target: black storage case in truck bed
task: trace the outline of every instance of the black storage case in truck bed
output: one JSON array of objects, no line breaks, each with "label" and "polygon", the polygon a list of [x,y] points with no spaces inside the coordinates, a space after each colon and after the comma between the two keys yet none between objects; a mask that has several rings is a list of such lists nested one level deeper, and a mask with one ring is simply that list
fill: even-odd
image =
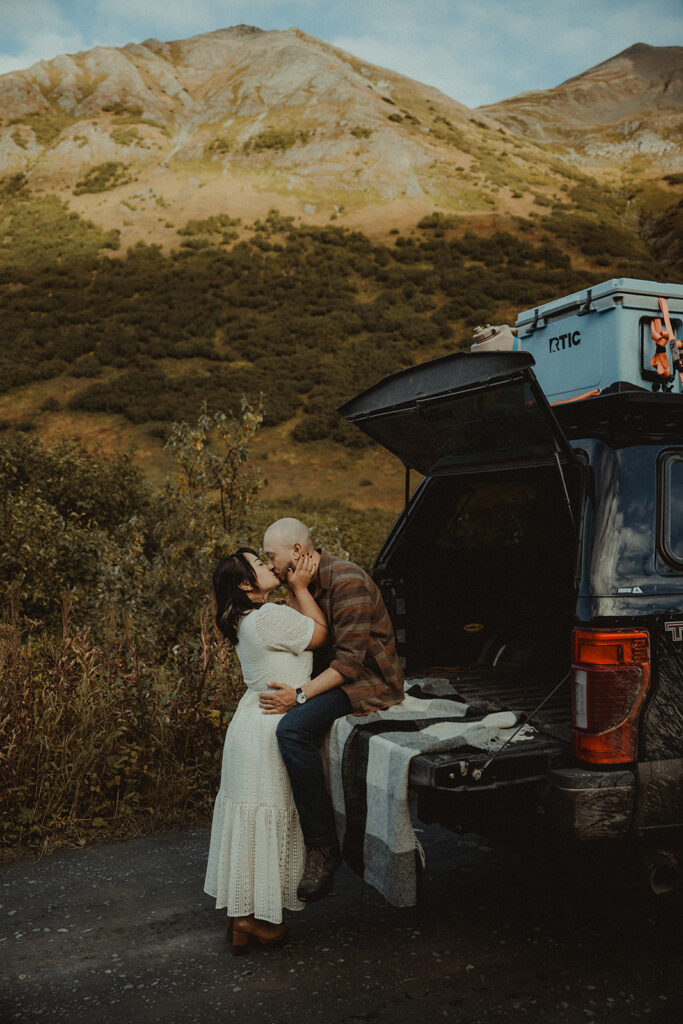
[{"label": "black storage case in truck bed", "polygon": [[[678,849],[683,817],[683,396],[616,387],[610,393],[551,409],[535,379],[528,353],[457,353],[393,375],[345,405],[342,414],[424,476],[380,551],[373,571],[391,614],[409,683],[459,694],[463,699],[525,714],[539,731],[534,739],[512,744],[493,760],[479,750],[418,756],[411,764],[411,784],[417,792],[419,817],[496,836],[539,821],[550,833],[582,839],[647,836]],[[591,731],[591,715],[610,727]]]}]

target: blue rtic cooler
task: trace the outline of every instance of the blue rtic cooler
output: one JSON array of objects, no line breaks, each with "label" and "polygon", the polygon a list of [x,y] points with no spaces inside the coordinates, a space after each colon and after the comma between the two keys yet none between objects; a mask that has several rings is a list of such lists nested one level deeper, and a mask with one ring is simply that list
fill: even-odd
[{"label": "blue rtic cooler", "polygon": [[669,390],[680,394],[682,390],[679,374],[673,371],[671,350],[667,344],[667,355],[673,379],[666,381],[649,364],[656,351],[650,326],[653,319],[663,319],[657,298],[666,298],[675,339],[683,339],[683,285],[628,279],[614,279],[519,314],[516,322],[517,338],[514,347],[531,353],[535,360],[534,372],[549,401],[558,402],[601,391],[618,381],[628,382],[642,388],[657,390]]}]

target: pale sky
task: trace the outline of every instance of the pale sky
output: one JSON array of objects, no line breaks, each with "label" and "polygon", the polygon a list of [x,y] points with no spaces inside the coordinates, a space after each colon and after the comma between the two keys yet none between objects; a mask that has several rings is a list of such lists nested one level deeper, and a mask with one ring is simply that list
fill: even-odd
[{"label": "pale sky", "polygon": [[153,37],[167,41],[240,24],[249,24],[267,30],[295,27],[372,62],[436,87],[460,102],[472,107],[501,100],[527,90],[550,88],[638,42],[654,45],[683,45],[683,0],[433,0],[186,0],[0,0],[0,74],[26,68],[39,60],[92,48],[96,45],[119,46]]}]

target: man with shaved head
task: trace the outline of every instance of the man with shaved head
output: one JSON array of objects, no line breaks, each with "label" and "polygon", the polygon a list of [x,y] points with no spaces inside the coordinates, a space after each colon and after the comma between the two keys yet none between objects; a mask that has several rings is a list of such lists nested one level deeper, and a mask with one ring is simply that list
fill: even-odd
[{"label": "man with shaved head", "polygon": [[[350,713],[362,715],[400,703],[404,698],[403,675],[396,652],[393,628],[378,588],[366,572],[354,564],[315,549],[309,529],[296,518],[282,518],[271,525],[263,536],[268,565],[285,584],[302,555],[312,555],[318,573],[310,588],[329,621],[330,646],[314,653],[313,679],[296,690],[275,680],[269,684],[269,691],[260,695],[260,704],[265,713],[284,714],[276,733],[281,754],[289,775],[307,850],[306,864],[297,894],[304,902],[319,899],[330,891],[333,875],[341,860],[323,768],[317,745],[335,719]],[[296,595],[290,588],[290,603],[298,609]]]}]

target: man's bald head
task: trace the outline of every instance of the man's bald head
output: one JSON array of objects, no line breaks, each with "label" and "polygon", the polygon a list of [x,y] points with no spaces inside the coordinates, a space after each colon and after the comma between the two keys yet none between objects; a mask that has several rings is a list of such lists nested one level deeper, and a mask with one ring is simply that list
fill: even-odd
[{"label": "man's bald head", "polygon": [[267,528],[264,537],[264,543],[269,539],[291,546],[297,544],[301,546],[304,551],[313,550],[313,544],[309,528],[298,519],[290,517],[285,517],[276,521]]},{"label": "man's bald head", "polygon": [[268,564],[275,572],[281,580],[286,581],[288,569],[294,568],[302,553],[315,551],[309,528],[299,520],[291,517],[286,517],[276,521],[267,528],[264,537],[264,549]]}]

